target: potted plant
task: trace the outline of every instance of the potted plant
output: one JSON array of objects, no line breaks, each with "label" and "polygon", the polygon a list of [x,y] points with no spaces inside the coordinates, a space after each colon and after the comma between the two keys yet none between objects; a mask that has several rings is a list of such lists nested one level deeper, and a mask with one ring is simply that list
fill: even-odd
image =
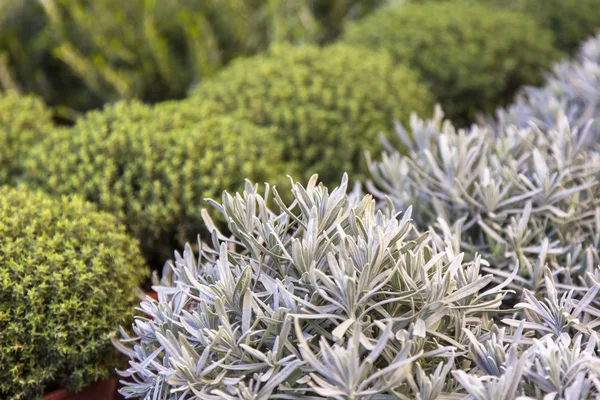
[{"label": "potted plant", "polygon": [[[113,216],[97,211],[94,206],[77,197],[51,198],[40,192],[2,187],[0,195],[0,398],[12,400],[23,399],[109,399],[109,392],[115,392],[115,380],[102,383],[123,360],[111,347],[110,338],[117,326],[125,322],[132,316],[137,287],[147,276],[145,265],[136,241],[129,237]],[[88,391],[78,397],[71,396],[87,387]]]}]

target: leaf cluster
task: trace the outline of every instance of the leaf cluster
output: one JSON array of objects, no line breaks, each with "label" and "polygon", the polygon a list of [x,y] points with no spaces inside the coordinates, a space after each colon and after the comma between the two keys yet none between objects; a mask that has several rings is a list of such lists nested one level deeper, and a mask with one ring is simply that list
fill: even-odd
[{"label": "leaf cluster", "polygon": [[188,118],[184,111],[177,112],[177,102],[151,106],[135,102],[119,102],[100,111],[91,111],[71,128],[56,129],[31,150],[23,180],[29,186],[43,189],[54,195],[77,193],[103,210],[111,213],[124,223],[130,233],[140,240],[145,257],[154,265],[162,265],[172,254],[172,249],[194,239],[202,225],[201,211],[205,198],[217,196],[224,190],[233,190],[243,186],[243,178],[248,176],[259,181],[274,180],[282,177],[281,147],[272,140],[273,131],[225,116],[207,118],[201,121]]},{"label": "leaf cluster", "polygon": [[477,112],[489,113],[500,105],[507,104],[522,85],[541,83],[541,73],[558,54],[552,43],[552,33],[540,27],[531,16],[458,0],[453,1],[400,4],[381,8],[363,19],[349,26],[342,39],[344,43],[354,46],[360,46],[381,52],[389,52],[396,62],[410,66],[420,74],[451,119],[459,125],[473,120]]},{"label": "leaf cluster", "polygon": [[318,172],[325,183],[337,182],[345,171],[358,174],[366,170],[362,149],[376,150],[381,148],[377,138],[380,133],[390,131],[394,120],[405,121],[413,110],[427,110],[432,101],[427,90],[414,72],[407,68],[395,66],[387,55],[339,45],[321,48],[310,46],[291,47],[282,45],[274,47],[266,54],[237,61],[210,80],[203,81],[194,91],[190,100],[200,115],[212,115],[229,114],[236,118],[248,120],[258,125],[276,129],[273,140],[283,144],[285,158],[292,171],[301,171],[301,176],[305,179]]},{"label": "leaf cluster", "polygon": [[457,130],[449,121],[445,121],[439,108],[433,120],[422,120],[413,115],[410,133],[399,125],[397,132],[409,150],[406,156],[390,145],[380,161],[369,160],[373,181],[368,188],[379,197],[389,196],[399,209],[412,205],[415,209],[415,223],[422,230],[434,225],[445,237],[457,235],[456,247],[473,257],[478,253],[490,264],[489,270],[503,280],[514,268],[519,267],[519,275],[510,287],[519,292],[524,288],[543,294],[544,265],[548,265],[557,279],[562,291],[574,288],[581,293],[585,292],[599,272],[600,194],[597,178],[600,171],[600,158],[598,153],[586,151],[590,133],[590,123],[582,129],[570,127],[568,119],[564,115],[556,127],[543,131],[535,126],[520,129],[513,126],[499,133],[490,126],[474,126]]},{"label": "leaf cluster", "polygon": [[[517,397],[574,396],[591,399],[599,394],[600,360],[597,347],[600,311],[593,304],[600,286],[596,281],[582,298],[573,291],[560,295],[550,269],[543,271],[548,296],[540,301],[526,289],[523,300],[504,319],[500,310],[515,272],[500,284],[494,284],[492,274],[485,274],[480,256],[469,262],[455,248],[455,238],[418,233],[411,221],[411,208],[398,214],[391,203],[378,209],[373,197],[347,192],[347,177],[331,193],[313,177],[305,188],[297,182],[292,188],[294,201],[286,206],[276,189],[260,192],[249,183],[243,193],[223,195],[222,202],[211,202],[227,219],[232,237],[212,229],[212,241],[200,243],[197,256],[189,246],[166,267],[161,282],[155,281],[159,300],[145,299],[133,326],[133,336],[125,332],[113,343],[130,358],[130,368],[119,373],[124,377],[122,393],[126,398],[203,399],[438,399],[500,399]],[[279,211],[265,203],[272,193]]]},{"label": "leaf cluster", "polygon": [[52,117],[50,112],[39,98],[31,96],[20,96],[12,91],[7,92],[0,92],[0,184],[14,184],[22,173],[24,159],[30,148],[42,137],[53,128]]},{"label": "leaf cluster", "polygon": [[130,238],[111,215],[98,212],[95,207],[77,197],[50,198],[43,193],[5,187],[0,188],[0,307],[0,398],[12,400],[26,400],[39,399],[47,391],[61,386],[75,391],[108,375],[119,363],[109,338],[117,325],[130,321],[137,298],[135,288],[147,275],[137,241]]}]

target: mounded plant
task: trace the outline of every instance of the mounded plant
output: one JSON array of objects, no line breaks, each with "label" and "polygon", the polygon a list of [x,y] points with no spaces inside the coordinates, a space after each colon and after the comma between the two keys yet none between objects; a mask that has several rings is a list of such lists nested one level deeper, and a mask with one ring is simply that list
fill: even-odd
[{"label": "mounded plant", "polygon": [[457,0],[419,4],[403,4],[381,8],[358,22],[349,26],[342,39],[345,44],[365,47],[379,52],[388,51],[396,62],[406,64],[419,72],[431,91],[452,120],[462,124],[473,120],[477,112],[490,112],[500,105],[507,104],[522,84],[541,84],[541,73],[557,55],[552,43],[552,33],[539,27],[531,16]]},{"label": "mounded plant", "polygon": [[118,355],[113,350],[109,337],[118,325],[130,320],[136,300],[136,286],[146,278],[147,274],[137,241],[129,237],[113,216],[97,211],[95,207],[78,197],[65,197],[53,199],[42,193],[3,186],[0,192],[0,398],[12,400],[39,399],[47,391],[60,387],[75,391],[108,375],[116,365],[120,365]]},{"label": "mounded plant", "polygon": [[[314,176],[305,187],[298,183],[293,185],[294,202],[288,207],[274,188],[271,192],[278,207],[268,207],[265,201],[271,190],[259,194],[257,186],[247,185],[243,194],[223,194],[222,203],[211,203],[226,217],[232,238],[213,231],[212,242],[202,242],[197,257],[189,246],[165,268],[162,280],[155,285],[159,300],[146,299],[134,324],[132,336],[123,331],[121,340],[113,343],[130,358],[130,368],[121,372],[125,385],[121,392],[126,398],[217,399],[410,399],[462,398],[470,394],[475,399],[530,398],[568,394],[590,399],[599,394],[600,360],[597,354],[597,312],[590,301],[598,294],[597,282],[583,298],[558,297],[552,274],[546,269],[547,300],[538,300],[530,292],[504,320],[498,312],[512,277],[496,286],[492,275],[481,274],[484,261],[479,257],[467,262],[456,249],[455,239],[418,233],[411,222],[411,208],[398,214],[390,204],[378,210],[372,197],[347,194],[347,175],[339,188],[329,192]],[[556,365],[557,357],[561,368],[544,369]]]},{"label": "mounded plant", "polygon": [[484,0],[483,1],[504,7],[512,10],[530,15],[542,26],[552,30],[554,34],[556,46],[560,49],[569,53],[574,52],[587,37],[597,34],[600,29],[600,0]]},{"label": "mounded plant", "polygon": [[230,114],[237,118],[246,119],[258,125],[276,128],[273,140],[284,144],[284,158],[307,178],[317,171],[324,182],[337,182],[345,171],[359,173],[366,170],[362,153],[364,148],[376,150],[380,148],[378,136],[392,129],[394,120],[405,121],[413,110],[427,110],[432,100],[416,74],[407,68],[395,66],[387,55],[349,47],[336,45],[321,49],[310,46],[279,46],[271,49],[269,53],[235,62],[212,79],[204,81],[194,90],[191,101],[195,110],[202,115]]},{"label": "mounded plant", "polygon": [[15,183],[22,171],[22,164],[30,148],[42,138],[52,129],[52,115],[41,100],[32,96],[20,96],[14,92],[10,91],[0,93],[0,184]]},{"label": "mounded plant", "polygon": [[[517,268],[519,273],[509,288],[521,293],[524,287],[537,293],[544,293],[544,266],[548,266],[555,277],[560,294],[572,289],[581,296],[600,278],[598,250],[600,246],[600,189],[597,179],[600,173],[600,154],[588,151],[589,124],[582,128],[572,128],[564,115],[555,128],[541,130],[537,127],[519,128],[510,125],[500,132],[489,126],[473,126],[469,129],[457,129],[438,111],[434,120],[422,120],[413,115],[409,132],[398,126],[398,134],[409,150],[406,156],[390,145],[379,160],[369,162],[373,181],[369,186],[370,191],[382,199],[387,197],[399,208],[414,206],[415,224],[422,230],[434,225],[444,238],[458,234],[457,245],[470,258],[479,254],[490,263],[484,270],[495,274],[500,281]],[[597,297],[594,304],[600,304]]]},{"label": "mounded plant", "polygon": [[[571,126],[588,132],[584,145],[600,151],[599,143],[600,135],[600,35],[588,39],[582,46],[575,60],[564,60],[554,65],[551,72],[546,77],[546,81],[544,87],[528,87],[524,88],[513,104],[503,109],[496,110],[496,119],[492,122],[500,131],[513,124],[519,127],[526,127],[533,123],[545,130],[554,128],[559,125],[563,117],[567,117]],[[593,126],[587,128],[588,123]]]},{"label": "mounded plant", "polygon": [[70,129],[57,129],[33,148],[26,164],[25,182],[32,187],[39,187],[54,195],[77,193],[97,205],[100,209],[116,215],[126,226],[129,232],[140,240],[144,254],[154,266],[163,264],[177,246],[194,239],[202,223],[201,214],[204,198],[216,196],[225,189],[232,190],[243,186],[243,177],[250,177],[262,182],[282,177],[281,147],[272,140],[273,131],[228,116],[208,117],[198,122],[177,111],[177,102],[149,106],[134,102],[119,102],[100,111],[90,112]]}]

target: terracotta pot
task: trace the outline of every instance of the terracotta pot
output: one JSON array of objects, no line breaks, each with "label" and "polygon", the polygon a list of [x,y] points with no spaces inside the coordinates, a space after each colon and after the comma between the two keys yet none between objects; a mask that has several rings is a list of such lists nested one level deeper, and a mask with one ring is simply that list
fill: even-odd
[{"label": "terracotta pot", "polygon": [[155,292],[151,290],[146,293],[149,297],[153,298],[153,299],[158,301],[158,294]]},{"label": "terracotta pot", "polygon": [[60,389],[47,394],[43,398],[43,400],[113,400],[117,398],[117,382],[113,379],[108,379],[97,383],[89,387],[78,393],[71,393],[64,389]]}]

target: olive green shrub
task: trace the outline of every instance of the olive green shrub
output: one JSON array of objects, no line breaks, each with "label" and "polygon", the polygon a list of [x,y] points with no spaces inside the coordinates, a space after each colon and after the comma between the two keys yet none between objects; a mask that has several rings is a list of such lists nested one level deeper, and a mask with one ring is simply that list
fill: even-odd
[{"label": "olive green shrub", "polygon": [[273,131],[225,116],[204,119],[198,122],[177,111],[177,101],[152,107],[135,102],[120,102],[101,111],[90,112],[72,128],[56,130],[32,150],[26,165],[24,181],[34,187],[40,187],[53,194],[79,193],[103,210],[113,213],[126,225],[130,233],[140,239],[145,256],[155,266],[171,256],[178,243],[194,240],[201,226],[201,211],[206,197],[219,196],[224,189],[231,190],[243,186],[244,178],[251,177],[261,182],[270,177],[284,177],[281,162],[281,147],[270,139]]},{"label": "olive green shrub", "polygon": [[276,128],[276,141],[283,142],[285,159],[297,169],[301,169],[305,178],[316,172],[325,183],[338,181],[344,172],[358,172],[363,170],[365,149],[377,150],[380,146],[379,135],[391,130],[394,120],[405,121],[413,110],[430,110],[431,99],[427,90],[420,82],[417,74],[407,68],[395,66],[389,56],[351,47],[334,45],[323,49],[311,46],[275,46],[269,53],[235,62],[212,79],[203,81],[192,93],[192,109],[203,115],[217,115],[225,113],[248,120],[258,125]]},{"label": "olive green shrub", "polygon": [[30,147],[52,128],[52,117],[50,112],[39,98],[28,96],[22,97],[11,91],[4,93],[0,91],[0,184],[14,183],[21,172],[22,162]]},{"label": "olive green shrub", "polygon": [[[572,54],[586,38],[595,34],[600,30],[600,0],[462,0],[468,3],[478,3],[490,6],[500,7],[531,16],[543,27],[551,30],[554,34],[556,47]],[[452,0],[408,0],[412,3],[440,3]]]},{"label": "olive green shrub", "polygon": [[0,189],[0,398],[12,400],[39,400],[45,392],[60,386],[76,391],[108,375],[119,363],[110,343],[110,337],[119,325],[130,320],[137,297],[135,288],[147,275],[137,242],[129,237],[113,216],[97,211],[95,207],[78,197],[51,198],[43,193],[5,187]]},{"label": "olive green shrub", "polygon": [[600,30],[600,0],[481,0],[530,15],[542,26],[552,30],[555,36],[555,45],[562,50],[573,53],[586,38],[595,34]]},{"label": "olive green shrub", "polygon": [[96,108],[119,99],[140,99],[150,103],[184,97],[189,86],[211,75],[236,57],[251,55],[264,50],[272,43],[284,42],[303,43],[325,43],[336,39],[348,20],[359,19],[385,0],[313,0],[309,2],[281,0],[101,0],[1,0],[0,5],[0,88],[9,88],[40,95],[66,118],[74,118],[78,111]]},{"label": "olive green shrub", "polygon": [[397,62],[405,63],[419,71],[450,118],[459,124],[472,121],[477,112],[491,112],[498,106],[509,102],[521,85],[541,83],[541,73],[557,55],[551,32],[540,28],[530,16],[458,0],[454,1],[417,4],[406,4],[383,8],[349,27],[342,40],[346,43],[355,46],[361,46],[379,51],[388,50]]}]

